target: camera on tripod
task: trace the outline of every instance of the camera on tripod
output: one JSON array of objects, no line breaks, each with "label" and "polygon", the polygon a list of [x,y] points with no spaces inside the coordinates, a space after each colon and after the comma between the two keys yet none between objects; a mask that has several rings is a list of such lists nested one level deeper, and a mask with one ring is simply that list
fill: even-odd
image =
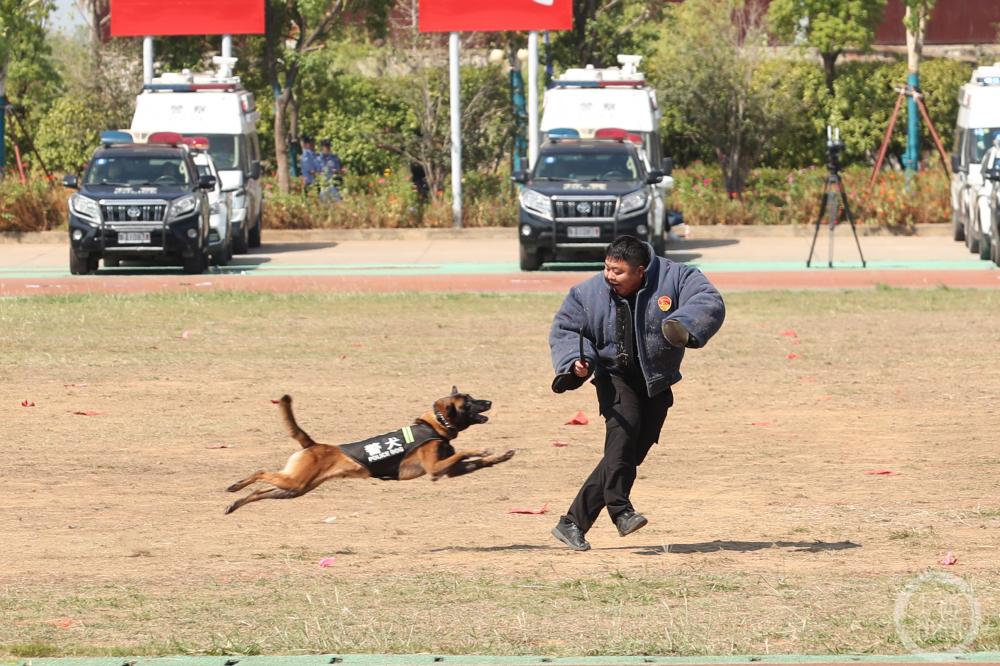
[{"label": "camera on tripod", "polygon": [[835,129],[828,125],[827,130],[828,137],[826,157],[828,170],[832,173],[837,173],[841,170],[840,157],[846,145],[839,140],[839,127]]},{"label": "camera on tripod", "polygon": [[841,169],[840,159],[845,146],[839,137],[839,128],[834,129],[828,125],[827,130],[828,137],[826,158],[829,174],[826,179],[826,183],[820,198],[820,210],[806,267],[810,267],[820,227],[823,223],[825,217],[829,225],[830,235],[829,260],[828,266],[833,269],[833,236],[835,225],[840,221],[842,211],[845,220],[849,223],[857,245],[861,259],[862,267],[867,267],[857,236],[854,220],[851,214],[847,196],[840,173]]}]

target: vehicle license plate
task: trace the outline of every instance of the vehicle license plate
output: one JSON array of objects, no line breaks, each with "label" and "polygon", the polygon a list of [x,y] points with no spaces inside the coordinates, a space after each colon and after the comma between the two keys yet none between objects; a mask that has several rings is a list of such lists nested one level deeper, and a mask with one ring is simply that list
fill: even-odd
[{"label": "vehicle license plate", "polygon": [[568,238],[576,238],[595,239],[600,238],[601,232],[601,227],[577,226],[570,226],[568,229]]},{"label": "vehicle license plate", "polygon": [[151,243],[150,232],[120,232],[118,235],[118,244],[124,244]]}]

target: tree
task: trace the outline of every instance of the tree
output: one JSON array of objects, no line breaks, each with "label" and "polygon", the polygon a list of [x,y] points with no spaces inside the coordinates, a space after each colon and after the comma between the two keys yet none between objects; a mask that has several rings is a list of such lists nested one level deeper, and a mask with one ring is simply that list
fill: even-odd
[{"label": "tree", "polygon": [[778,132],[789,126],[790,119],[801,107],[801,95],[788,75],[790,64],[786,59],[772,56],[763,14],[758,3],[744,4],[738,0],[686,0],[677,10],[673,45],[661,66],[664,82],[664,100],[683,127],[688,128],[695,138],[713,149],[724,175],[726,189],[732,198],[741,198],[749,171]]},{"label": "tree", "polygon": [[274,116],[274,143],[276,166],[279,187],[282,192],[288,192],[290,184],[289,137],[298,138],[298,105],[295,94],[304,59],[325,46],[325,41],[336,27],[341,25],[346,14],[365,16],[369,25],[384,25],[384,15],[389,11],[389,0],[269,0],[265,6],[265,45],[264,62],[275,101]]},{"label": "tree", "polygon": [[[451,165],[450,152],[451,148],[448,69],[443,63],[436,63],[434,52],[430,47],[435,37],[414,36],[408,51],[401,52],[394,58],[398,66],[405,64],[409,72],[383,80],[382,86],[387,97],[398,100],[409,109],[413,122],[402,126],[385,128],[374,136],[378,146],[398,155],[423,169],[432,203],[437,205],[445,188]],[[484,165],[495,165],[507,151],[512,134],[508,83],[501,68],[491,66],[486,68],[466,67],[461,72],[463,168],[471,171]]]},{"label": "tree", "polygon": [[[52,0],[0,0],[0,109],[5,109],[8,103],[7,92],[8,80],[12,61],[39,58],[48,55],[46,39],[45,22],[53,8]],[[2,138],[6,129],[5,115],[0,115],[0,120],[5,124],[0,130],[0,169],[4,168],[4,143]]]},{"label": "tree", "polygon": [[835,64],[844,49],[853,49],[864,52],[868,51],[875,36],[875,30],[884,10],[886,0],[774,0],[769,7],[769,17],[776,34],[785,39],[807,44],[820,52],[823,61],[829,93],[834,94]]},{"label": "tree", "polygon": [[658,0],[573,0],[573,30],[556,32],[553,42],[553,59],[565,68],[574,67],[584,67],[589,64],[599,68],[617,65],[616,55],[620,53],[647,55],[652,48],[658,35],[657,22],[661,16],[663,3]]}]

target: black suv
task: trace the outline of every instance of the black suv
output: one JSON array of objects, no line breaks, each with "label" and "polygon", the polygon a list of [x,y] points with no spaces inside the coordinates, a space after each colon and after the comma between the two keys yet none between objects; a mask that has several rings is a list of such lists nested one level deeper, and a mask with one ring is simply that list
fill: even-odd
[{"label": "black suv", "polygon": [[81,183],[74,174],[66,176],[63,183],[67,188],[80,189],[69,198],[70,271],[76,275],[94,272],[102,258],[106,267],[116,267],[122,259],[181,262],[185,273],[201,273],[208,267],[209,229],[209,204],[206,191],[215,187],[215,176],[200,175],[187,148],[174,142],[159,144],[105,144],[93,154]]},{"label": "black suv", "polygon": [[658,170],[647,171],[634,145],[630,141],[601,139],[595,140],[570,139],[547,143],[541,147],[533,172],[514,172],[511,179],[526,186],[519,195],[520,263],[522,270],[537,270],[543,262],[602,259],[607,245],[619,235],[628,234],[649,241],[659,255],[663,253],[664,238],[655,238],[653,212],[654,193],[651,186],[663,180],[663,172]]}]

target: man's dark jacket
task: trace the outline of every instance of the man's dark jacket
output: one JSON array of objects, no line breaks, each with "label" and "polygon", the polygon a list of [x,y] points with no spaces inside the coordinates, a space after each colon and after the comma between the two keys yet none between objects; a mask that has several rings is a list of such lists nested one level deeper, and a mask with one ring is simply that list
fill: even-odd
[{"label": "man's dark jacket", "polygon": [[[628,301],[614,292],[600,273],[571,289],[554,319],[549,340],[555,373],[571,372],[574,361],[579,359],[579,338],[582,327],[585,355],[595,375],[626,374],[630,355],[638,361],[650,397],[656,395],[681,380],[680,365],[686,350],[669,345],[661,329],[664,320],[675,319],[690,333],[689,348],[703,347],[721,327],[725,317],[725,305],[719,292],[698,269],[657,256],[650,245],[646,244],[651,260],[645,270],[645,282],[636,295],[636,312],[632,313]],[[632,339],[637,339],[638,347],[633,356],[628,353],[633,345]]]}]

